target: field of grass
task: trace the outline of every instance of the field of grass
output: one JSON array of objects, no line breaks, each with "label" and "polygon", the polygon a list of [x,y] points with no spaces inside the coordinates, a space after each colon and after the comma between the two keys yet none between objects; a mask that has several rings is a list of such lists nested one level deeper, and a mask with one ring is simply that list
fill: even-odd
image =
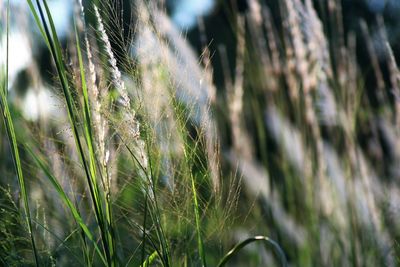
[{"label": "field of grass", "polygon": [[[221,2],[234,35],[234,47],[219,45],[213,50],[212,40],[204,29],[200,31],[203,47],[201,55],[196,54],[182,33],[174,26],[160,1],[131,1],[131,21],[126,21],[122,1],[88,0],[72,1],[74,13],[72,25],[66,37],[60,38],[51,11],[46,0],[27,0],[22,11],[4,0],[0,4],[0,195],[0,266],[336,266],[400,266],[400,81],[400,73],[384,19],[378,16],[373,22],[358,21],[358,31],[349,31],[342,16],[341,1],[284,0],[274,1],[249,0],[249,9],[237,13],[235,7]],[[12,28],[19,27],[33,48],[44,45],[50,58],[49,64],[32,60],[26,68],[24,85],[10,77]],[[42,99],[34,109],[26,109],[28,97]],[[214,70],[223,72],[223,86],[215,81]],[[31,17],[22,22],[23,11]],[[30,89],[21,95],[21,85]],[[42,64],[49,65],[43,75]]]}]

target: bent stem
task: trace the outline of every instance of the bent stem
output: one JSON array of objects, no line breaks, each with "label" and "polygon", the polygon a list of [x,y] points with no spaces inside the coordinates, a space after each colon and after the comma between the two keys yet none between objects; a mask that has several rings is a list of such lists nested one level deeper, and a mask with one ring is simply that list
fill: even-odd
[{"label": "bent stem", "polygon": [[225,265],[229,260],[243,248],[249,244],[255,242],[262,241],[267,245],[271,245],[279,256],[281,263],[283,267],[287,267],[287,261],[284,253],[278,243],[265,236],[256,236],[247,239],[239,243],[224,256],[221,260],[217,266],[217,267],[221,267]]}]

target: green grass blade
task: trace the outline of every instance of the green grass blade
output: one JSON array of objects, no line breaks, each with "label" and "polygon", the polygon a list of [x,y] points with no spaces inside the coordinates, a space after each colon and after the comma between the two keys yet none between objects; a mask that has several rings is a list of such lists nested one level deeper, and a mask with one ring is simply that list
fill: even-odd
[{"label": "green grass blade", "polygon": [[89,165],[90,169],[91,177],[96,177],[96,162],[95,158],[96,158],[94,149],[93,145],[92,124],[90,116],[90,108],[89,104],[88,93],[83,62],[80,45],[79,37],[75,24],[75,32],[77,51],[79,66],[81,78],[83,97],[84,117],[84,123],[83,123],[85,131],[85,137],[89,152]]},{"label": "green grass blade", "polygon": [[195,161],[195,155],[199,142],[197,141],[195,142],[193,148],[190,144],[190,141],[187,133],[185,127],[185,122],[182,118],[180,112],[180,108],[179,104],[174,99],[174,104],[176,107],[176,114],[178,119],[179,127],[178,127],[185,144],[184,145],[184,151],[183,149],[185,159],[187,164],[186,168],[189,176],[190,176],[190,180],[192,192],[193,204],[193,208],[195,215],[197,242],[199,253],[200,258],[202,262],[202,266],[205,267],[207,266],[206,258],[203,241],[201,227],[200,208],[199,204],[195,178],[192,171],[192,165]]},{"label": "green grass blade", "polygon": [[[159,254],[163,261],[163,265],[167,267],[171,266],[170,251],[166,236],[163,227],[161,223],[161,214],[156,194],[156,181],[151,178],[155,177],[153,169],[153,164],[151,160],[149,160],[149,167],[150,175],[148,178],[152,192],[153,197],[150,197],[151,202],[152,212],[149,214],[154,217],[156,224],[156,230],[158,238],[159,239],[163,254]],[[150,136],[146,135],[146,149],[147,155],[150,155],[150,142],[149,137]],[[146,189],[146,195],[150,192]]]},{"label": "green grass blade", "polygon": [[9,23],[10,7],[9,0],[7,1],[6,16],[6,57],[5,68],[4,87],[4,93],[7,98],[8,95],[8,82],[9,64]]},{"label": "green grass blade", "polygon": [[255,242],[263,242],[267,244],[272,246],[279,257],[282,265],[283,267],[287,267],[287,261],[284,253],[279,244],[265,236],[256,236],[247,239],[239,243],[224,256],[218,264],[217,267],[221,267],[225,265],[230,259],[242,249],[249,244]]},{"label": "green grass blade", "polygon": [[0,91],[0,96],[1,98],[0,105],[4,120],[6,130],[10,144],[11,148],[12,156],[18,179],[19,186],[20,188],[26,215],[26,221],[30,237],[32,248],[34,255],[36,266],[39,266],[39,259],[34,237],[32,229],[32,222],[31,218],[27,191],[21,165],[21,161],[19,153],[17,140],[16,136],[13,122],[8,103],[7,99],[8,83],[8,71],[9,53],[8,55],[9,47],[9,41],[8,43],[9,35],[9,22],[10,6],[9,1],[7,1],[6,28],[6,68],[5,79],[3,87]]},{"label": "green grass blade", "polygon": [[[108,263],[112,262],[107,234],[107,226],[104,220],[105,217],[102,205],[103,205],[102,197],[99,190],[97,182],[92,169],[88,165],[81,141],[80,142],[78,126],[79,117],[76,110],[76,106],[74,104],[67,77],[67,72],[65,68],[61,50],[61,46],[59,41],[57,35],[52,17],[46,1],[44,0],[43,3],[46,13],[46,17],[39,0],[36,0],[41,21],[39,28],[43,28],[49,44],[49,48],[55,63],[57,71],[62,87],[67,106],[67,110],[79,156],[83,165],[90,192],[90,195],[93,203],[93,207],[102,238],[103,247],[106,254]],[[31,7],[31,12],[38,14],[35,9]]]},{"label": "green grass blade", "polygon": [[[145,193],[148,201],[150,201],[145,203],[150,205],[147,207],[146,205],[146,210],[148,211],[150,216],[156,225],[155,230],[156,228],[156,234],[159,241],[162,253],[159,253],[161,259],[163,263],[163,266],[170,267],[170,256],[168,244],[166,240],[165,234],[162,225],[161,226],[160,210],[158,206],[156,195],[156,189],[155,191],[154,181],[152,180],[153,174],[151,160],[149,163],[150,176],[142,165],[137,157],[120,135],[117,134],[123,143],[124,143],[127,150],[132,157],[134,162],[138,164],[138,165],[144,173],[147,180],[147,185],[145,182]],[[146,140],[146,147],[149,147],[148,140]],[[150,240],[148,235],[145,236]],[[149,153],[148,149],[147,151],[148,155]],[[151,194],[151,196],[148,195]]]},{"label": "green grass blade", "polygon": [[143,267],[147,267],[151,265],[156,258],[159,257],[159,253],[158,255],[157,251],[154,251],[150,256],[146,258],[146,259],[142,264],[141,266]]},{"label": "green grass blade", "polygon": [[148,204],[148,193],[146,190],[144,205],[144,210],[143,227],[142,245],[141,258],[141,262],[143,262],[145,261],[145,257],[146,241],[146,228],[147,222]]},{"label": "green grass blade", "polygon": [[[62,87],[67,106],[68,115],[72,129],[74,134],[74,138],[77,145],[79,154],[85,170],[86,175],[90,177],[87,165],[83,151],[82,145],[79,138],[79,132],[75,120],[77,120],[77,114],[76,114],[72,97],[69,87],[66,75],[66,71],[62,60],[61,49],[59,43],[53,40],[48,28],[47,23],[45,18],[41,7],[39,1],[37,1],[37,5],[38,4],[41,21],[37,21],[39,29],[43,29],[45,37],[48,41],[50,51],[55,63]],[[31,11],[35,17],[39,17],[34,7],[30,5]],[[55,33],[53,29],[53,34]]]},{"label": "green grass blade", "polygon": [[31,11],[32,14],[41,34],[45,41],[46,45],[50,48],[49,41],[45,32],[42,25],[41,24],[40,19],[34,7],[32,0],[27,0],[27,2]]},{"label": "green grass blade", "polygon": [[[90,107],[87,87],[81,49],[79,35],[77,29],[75,21],[74,23],[77,51],[80,73],[81,77],[83,97],[84,117],[84,123],[86,142],[88,146],[89,154],[89,162],[91,177],[97,177],[96,170],[96,156],[93,144],[93,136],[92,123],[90,113]],[[112,219],[112,211],[109,188],[110,186],[109,184],[104,184],[105,194],[109,197],[106,197],[105,202],[106,210],[105,215],[107,223],[105,231],[107,235],[105,236],[109,245],[110,252],[110,256],[112,260],[114,265],[116,265],[116,254],[115,239],[114,232],[112,228],[113,224]],[[97,181],[93,181],[94,183]],[[108,181],[104,182],[108,183]]]},{"label": "green grass blade", "polygon": [[201,230],[200,213],[199,211],[200,209],[198,201],[197,192],[195,183],[195,179],[191,173],[191,184],[193,195],[193,204],[195,215],[196,226],[197,238],[198,245],[200,257],[202,261],[202,266],[205,267],[207,266],[203,243]]},{"label": "green grass blade", "polygon": [[34,160],[36,164],[44,173],[60,197],[63,203],[67,206],[73,217],[75,221],[86,235],[88,239],[92,242],[94,246],[96,251],[105,265],[108,265],[103,255],[98,247],[96,242],[92,234],[84,222],[81,216],[79,211],[75,207],[73,203],[67,195],[58,181],[52,174],[49,168],[45,163],[43,159],[42,159],[35,153],[33,151],[27,144],[26,149],[30,155]]}]

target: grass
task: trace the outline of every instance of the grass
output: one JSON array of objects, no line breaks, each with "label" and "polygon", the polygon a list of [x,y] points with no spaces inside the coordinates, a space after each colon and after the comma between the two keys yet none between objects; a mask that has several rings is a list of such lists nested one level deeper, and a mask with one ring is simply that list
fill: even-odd
[{"label": "grass", "polygon": [[[381,18],[373,26],[360,22],[360,33],[345,30],[339,1],[314,5],[312,1],[288,0],[272,2],[254,1],[243,15],[224,2],[220,4],[230,24],[233,46],[209,43],[199,59],[162,9],[137,0],[132,6],[132,20],[127,23],[122,2],[92,1],[74,2],[73,26],[65,41],[59,38],[47,0],[25,2],[51,58],[52,80],[32,79],[34,90],[49,90],[58,101],[57,114],[42,114],[34,121],[24,118],[15,81],[9,81],[9,59],[10,18],[16,15],[7,1],[5,22],[5,50],[1,83],[1,109],[4,123],[0,127],[0,181],[4,194],[0,195],[0,210],[4,215],[0,221],[0,264],[7,266],[35,265],[130,266],[317,266],[396,266],[399,262],[399,226],[397,170],[399,155],[399,106],[395,97],[399,89],[399,70]],[[209,28],[206,24],[201,35],[206,45]],[[370,61],[371,68],[363,66],[360,59]],[[368,54],[357,59],[358,50]],[[129,25],[129,34],[121,30]],[[32,70],[29,75],[39,75]]]},{"label": "grass", "polygon": [[0,88],[1,104],[0,105],[3,117],[8,138],[12,151],[11,151],[16,173],[18,178],[18,182],[21,196],[23,201],[26,222],[30,238],[36,266],[39,266],[39,262],[37,249],[35,243],[35,239],[32,230],[32,223],[27,190],[25,185],[25,181],[21,165],[21,161],[19,151],[13,120],[11,115],[7,99],[8,87],[8,61],[9,63],[8,54],[9,44],[8,40],[9,36],[9,17],[10,13],[9,2],[7,2],[6,29],[6,59],[5,74],[3,79],[2,88]]}]

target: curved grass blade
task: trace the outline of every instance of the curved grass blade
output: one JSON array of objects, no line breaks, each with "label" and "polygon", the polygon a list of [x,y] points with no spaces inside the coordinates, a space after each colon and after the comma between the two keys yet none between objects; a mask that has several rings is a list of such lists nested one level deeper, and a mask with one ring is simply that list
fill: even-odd
[{"label": "curved grass blade", "polygon": [[156,258],[159,257],[159,253],[158,255],[157,251],[155,251],[150,255],[148,256],[141,266],[143,267],[147,267],[151,265]]},{"label": "curved grass blade", "polygon": [[265,236],[256,236],[247,239],[239,243],[224,256],[221,260],[217,266],[217,267],[221,267],[225,265],[229,260],[243,248],[249,244],[254,242],[258,242],[260,241],[272,246],[279,257],[282,265],[283,267],[287,267],[287,261],[284,253],[279,244],[269,238]]}]

